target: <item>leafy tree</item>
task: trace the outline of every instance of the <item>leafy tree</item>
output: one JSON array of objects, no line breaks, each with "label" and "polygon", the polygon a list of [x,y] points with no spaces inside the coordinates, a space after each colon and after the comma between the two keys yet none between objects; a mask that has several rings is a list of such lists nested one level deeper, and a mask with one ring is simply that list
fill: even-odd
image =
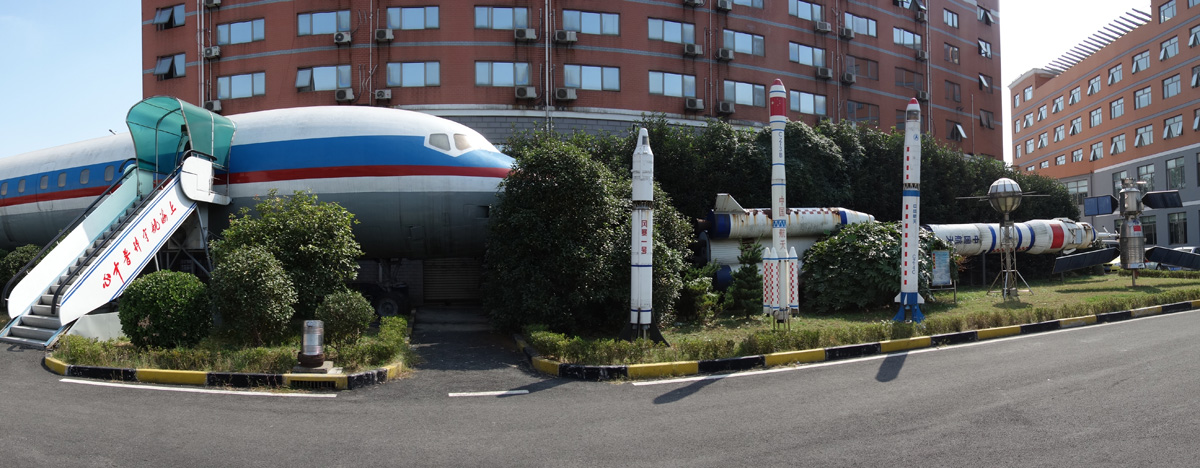
[{"label": "leafy tree", "polygon": [[289,197],[280,197],[272,190],[265,199],[261,199],[253,209],[243,208],[235,215],[230,215],[230,225],[222,234],[224,238],[211,243],[215,262],[219,263],[231,252],[249,246],[260,246],[280,262],[300,299],[295,308],[301,317],[311,317],[317,305],[326,295],[342,290],[346,282],[355,279],[357,272],[356,259],[363,254],[353,234],[354,215],[335,203],[319,203],[315,195],[298,191]]},{"label": "leafy tree", "polygon": [[256,346],[277,341],[282,337],[295,311],[293,307],[297,300],[297,294],[281,262],[277,259],[263,246],[250,245],[223,252],[212,274],[210,288],[213,308],[222,318],[227,333],[246,344]]},{"label": "leafy tree", "polygon": [[0,285],[1,289],[14,277],[19,273],[22,268],[32,260],[40,252],[41,248],[35,245],[30,244],[16,248],[15,250],[0,258],[0,281],[4,281]]},{"label": "leafy tree", "polygon": [[162,270],[140,276],[132,281],[120,299],[118,314],[123,333],[128,336],[133,344],[140,347],[184,347],[194,345],[207,336],[212,325],[212,315],[208,306],[207,287],[195,276],[189,273]]},{"label": "leafy tree", "polygon": [[315,312],[315,318],[324,322],[324,334],[330,343],[336,345],[355,343],[369,327],[375,316],[374,309],[362,294],[356,291],[343,290],[326,296]]},{"label": "leafy tree", "polygon": [[763,262],[763,248],[761,244],[754,242],[740,245],[738,260],[741,268],[731,274],[731,284],[726,290],[724,303],[726,312],[740,315],[746,317],[762,312],[763,304],[763,278],[757,266]]}]

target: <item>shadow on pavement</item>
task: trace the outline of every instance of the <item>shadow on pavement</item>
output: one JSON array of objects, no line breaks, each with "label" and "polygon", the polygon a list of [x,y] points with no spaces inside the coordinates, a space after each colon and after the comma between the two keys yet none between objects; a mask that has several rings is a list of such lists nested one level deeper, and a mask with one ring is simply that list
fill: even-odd
[{"label": "shadow on pavement", "polygon": [[882,361],[876,376],[876,380],[880,382],[889,382],[895,380],[898,376],[905,363],[908,353],[905,352],[889,355]]},{"label": "shadow on pavement", "polygon": [[696,381],[689,385],[678,388],[659,396],[654,399],[654,404],[667,404],[676,402],[681,400],[696,393],[705,387],[716,382],[721,379],[713,378],[707,378]]}]

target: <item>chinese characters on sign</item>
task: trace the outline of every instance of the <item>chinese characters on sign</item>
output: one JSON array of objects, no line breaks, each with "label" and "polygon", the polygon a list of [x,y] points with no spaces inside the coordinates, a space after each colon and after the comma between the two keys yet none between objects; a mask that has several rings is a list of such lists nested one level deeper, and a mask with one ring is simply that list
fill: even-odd
[{"label": "chinese characters on sign", "polygon": [[[178,215],[176,207],[173,200],[167,200],[166,206],[160,207],[157,214],[152,214],[139,221],[144,228],[132,230],[135,234],[128,237],[128,245],[120,249],[121,254],[117,261],[112,262],[113,267],[112,272],[103,274],[102,279],[102,290],[115,285],[123,285],[126,281],[126,272],[122,272],[122,267],[133,267],[135,258],[140,259],[150,254],[143,246],[143,241],[148,247],[157,244],[163,236],[170,233],[167,226],[172,217]],[[120,283],[113,281],[117,279]]]}]

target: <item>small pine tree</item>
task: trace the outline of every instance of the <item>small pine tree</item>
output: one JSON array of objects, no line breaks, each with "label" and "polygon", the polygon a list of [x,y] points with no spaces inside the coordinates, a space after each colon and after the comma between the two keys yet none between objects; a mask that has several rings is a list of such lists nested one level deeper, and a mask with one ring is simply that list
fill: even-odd
[{"label": "small pine tree", "polygon": [[757,265],[762,262],[762,246],[756,242],[739,245],[739,252],[738,261],[741,267],[738,271],[732,273],[732,282],[725,292],[725,312],[732,314],[739,314],[747,318],[754,314],[762,312],[762,299],[763,279]]}]

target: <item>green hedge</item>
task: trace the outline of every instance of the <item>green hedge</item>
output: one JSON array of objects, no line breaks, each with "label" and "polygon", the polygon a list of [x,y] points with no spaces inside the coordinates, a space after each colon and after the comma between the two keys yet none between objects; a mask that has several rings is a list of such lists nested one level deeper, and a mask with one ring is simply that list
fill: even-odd
[{"label": "green hedge", "polygon": [[140,276],[132,282],[120,299],[118,314],[123,333],[138,347],[165,347],[192,346],[208,335],[212,324],[212,315],[208,305],[207,288],[196,276],[186,273],[163,270]]}]

